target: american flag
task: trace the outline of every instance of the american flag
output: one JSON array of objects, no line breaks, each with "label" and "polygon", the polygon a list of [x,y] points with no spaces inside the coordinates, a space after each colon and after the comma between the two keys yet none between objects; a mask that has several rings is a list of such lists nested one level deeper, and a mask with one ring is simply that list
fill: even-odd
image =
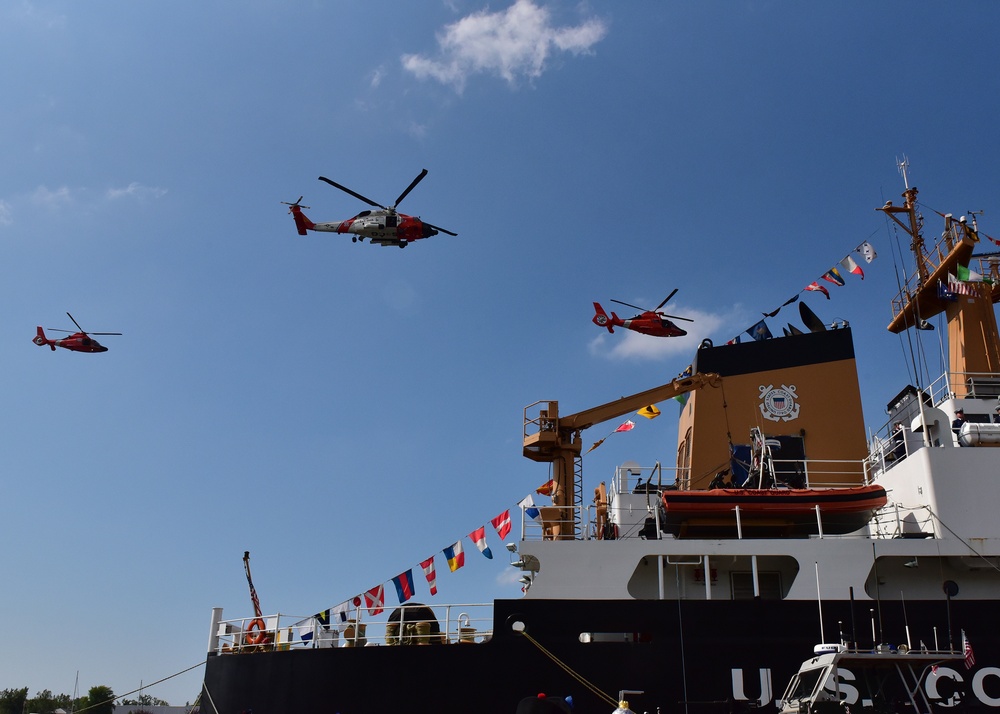
[{"label": "american flag", "polygon": [[968,283],[955,280],[951,280],[953,276],[949,276],[948,290],[955,294],[973,296],[977,294],[977,290],[973,284]]},{"label": "american flag", "polygon": [[964,657],[965,665],[967,669],[971,669],[975,663],[974,653],[971,645],[963,630],[962,634]]},{"label": "american flag", "polygon": [[251,581],[250,586],[250,594],[255,614],[259,617],[261,614],[261,610],[258,596]]},{"label": "american flag", "polygon": [[255,613],[258,618],[261,617],[261,610],[259,600],[253,584],[249,564],[249,551],[245,551],[243,560],[244,560],[245,571],[248,582],[251,598]]}]

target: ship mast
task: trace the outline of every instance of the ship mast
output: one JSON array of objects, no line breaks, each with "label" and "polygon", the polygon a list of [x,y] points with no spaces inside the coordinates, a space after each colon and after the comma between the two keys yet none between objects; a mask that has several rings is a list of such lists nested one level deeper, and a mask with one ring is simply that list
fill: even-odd
[{"label": "ship mast", "polygon": [[[888,327],[889,331],[897,334],[943,312],[947,318],[949,350],[949,391],[964,396],[969,390],[971,378],[1000,375],[1000,338],[993,306],[1000,298],[1000,283],[962,282],[966,294],[954,295],[948,292],[949,276],[957,276],[959,266],[968,269],[974,248],[980,242],[975,215],[970,226],[965,216],[955,220],[951,213],[944,216],[945,226],[941,241],[928,252],[922,233],[923,219],[917,208],[917,188],[909,186],[907,173],[908,163],[905,158],[898,164],[906,187],[903,193],[904,205],[896,206],[890,201],[878,209],[909,235],[916,269],[892,303],[893,318]],[[991,263],[987,268],[978,264],[979,272],[996,273],[996,265]]]}]

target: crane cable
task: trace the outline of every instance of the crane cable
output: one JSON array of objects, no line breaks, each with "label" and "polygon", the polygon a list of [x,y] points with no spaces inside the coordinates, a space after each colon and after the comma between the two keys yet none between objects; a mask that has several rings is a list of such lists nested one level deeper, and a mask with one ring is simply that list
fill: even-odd
[{"label": "crane cable", "polygon": [[[204,660],[178,672],[145,685],[139,688],[114,697],[108,700],[94,703],[80,709],[76,710],[76,714],[80,714],[83,712],[112,703],[118,700],[149,688],[158,684],[162,683],[199,667],[203,666],[206,662]],[[198,701],[197,699],[192,708],[197,705]]]}]

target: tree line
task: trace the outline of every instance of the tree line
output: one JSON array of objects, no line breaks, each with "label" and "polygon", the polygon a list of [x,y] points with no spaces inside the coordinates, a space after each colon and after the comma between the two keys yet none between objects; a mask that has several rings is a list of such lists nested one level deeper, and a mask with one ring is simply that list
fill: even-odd
[{"label": "tree line", "polygon": [[[50,714],[60,708],[67,712],[82,712],[86,709],[86,714],[114,714],[114,702],[116,698],[111,688],[106,686],[96,686],[89,689],[87,695],[75,699],[67,694],[54,695],[50,690],[42,690],[33,697],[28,697],[28,688],[0,690],[0,714]],[[167,702],[146,694],[141,694],[135,699],[123,699],[121,705],[139,705],[143,706],[168,705]]]}]

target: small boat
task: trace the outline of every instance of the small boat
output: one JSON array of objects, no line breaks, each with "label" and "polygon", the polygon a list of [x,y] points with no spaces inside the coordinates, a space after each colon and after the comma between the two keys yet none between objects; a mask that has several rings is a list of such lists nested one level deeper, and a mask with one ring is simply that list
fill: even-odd
[{"label": "small boat", "polygon": [[662,493],[661,530],[679,536],[690,536],[773,537],[777,535],[794,536],[849,533],[864,527],[876,512],[888,502],[885,488],[876,484],[858,486],[838,488],[770,488],[766,489],[726,488],[693,491],[669,490]]},{"label": "small boat", "polygon": [[851,649],[842,644],[816,645],[813,657],[805,661],[790,681],[780,702],[779,714],[798,714],[802,712],[887,712],[908,711],[914,714],[929,714],[940,711],[962,710],[963,654],[955,651],[930,651],[924,648],[909,650],[905,644],[897,647],[882,644],[872,650]]}]

